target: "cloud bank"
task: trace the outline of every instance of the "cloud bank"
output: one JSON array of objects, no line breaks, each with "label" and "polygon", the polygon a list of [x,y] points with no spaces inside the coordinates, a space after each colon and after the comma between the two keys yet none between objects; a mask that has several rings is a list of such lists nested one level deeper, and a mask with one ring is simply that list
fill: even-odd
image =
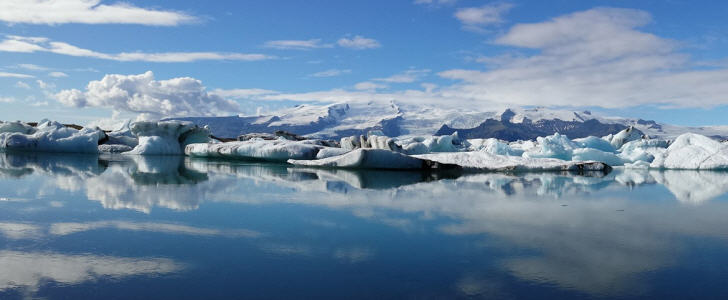
[{"label": "cloud bank", "polygon": [[238,105],[217,95],[208,93],[200,80],[187,77],[176,78],[165,80],[155,80],[153,72],[149,71],[138,75],[123,75],[113,74],[104,76],[101,80],[89,82],[85,92],[75,89],[63,90],[55,95],[56,99],[65,105],[76,107],[97,107],[110,108],[115,112],[130,112],[139,114],[138,119],[157,119],[165,117],[186,116],[201,116],[232,115],[239,111]]},{"label": "cloud bank", "polygon": [[112,4],[101,4],[101,0],[2,0],[0,4],[0,21],[11,23],[21,23],[53,25],[71,23],[96,24],[134,24],[158,26],[174,26],[185,23],[196,22],[197,18],[181,12],[140,8],[124,2],[119,2]]}]

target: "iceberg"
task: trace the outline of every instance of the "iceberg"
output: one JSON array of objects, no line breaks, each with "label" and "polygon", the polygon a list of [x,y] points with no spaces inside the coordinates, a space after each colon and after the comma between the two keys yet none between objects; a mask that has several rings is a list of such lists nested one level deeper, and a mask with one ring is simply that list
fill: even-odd
[{"label": "iceberg", "polygon": [[127,154],[154,155],[180,155],[184,153],[184,149],[186,145],[194,143],[205,143],[210,142],[210,134],[208,129],[204,127],[199,127],[192,122],[182,121],[162,121],[158,122],[148,121],[142,121],[131,124],[130,131],[132,135],[138,137],[138,144]]},{"label": "iceberg", "polygon": [[521,149],[517,149],[512,147],[507,143],[494,138],[489,138],[487,139],[468,139],[466,142],[467,150],[472,151],[482,151],[490,153],[499,155],[520,156],[525,152]]},{"label": "iceberg", "polygon": [[679,136],[663,152],[656,155],[649,168],[660,169],[699,169],[728,170],[728,146],[705,136],[691,133],[687,133]]},{"label": "iceberg", "polygon": [[641,138],[645,135],[640,131],[631,126],[613,135],[609,135],[604,138],[608,139],[610,143],[614,148],[618,149],[623,145],[628,142],[643,139]]},{"label": "iceberg", "polygon": [[530,158],[554,158],[564,160],[572,160],[572,153],[574,149],[579,147],[577,144],[569,140],[567,136],[556,133],[554,135],[543,137],[538,137],[537,142],[538,146],[529,150],[529,151],[524,152],[523,157]]},{"label": "iceberg", "polygon": [[415,157],[433,161],[444,164],[457,165],[466,170],[481,171],[579,171],[607,171],[612,170],[610,166],[602,162],[592,161],[568,161],[559,159],[547,158],[534,158],[514,156],[497,155],[485,152],[458,152],[456,153],[437,153],[421,155],[416,155]]},{"label": "iceberg", "polygon": [[275,140],[264,140],[259,138],[255,138],[245,141],[241,141],[221,143],[195,143],[187,145],[184,149],[184,153],[189,156],[194,157],[224,158],[272,161],[284,162],[290,159],[307,160],[316,159],[319,152],[323,149],[327,149],[325,153],[322,157],[341,155],[344,150],[333,150],[338,148],[323,147],[314,140],[293,141],[282,138]]},{"label": "iceberg", "polygon": [[97,128],[85,128],[78,130],[53,121],[44,121],[35,128],[23,124],[13,123],[3,123],[2,129],[6,131],[0,133],[0,150],[20,151],[29,152],[56,152],[79,153],[97,153],[99,141],[103,140],[106,136],[104,132]]},{"label": "iceberg", "polygon": [[357,149],[342,155],[314,160],[301,160],[291,159],[286,162],[298,166],[313,167],[336,168],[384,169],[403,170],[420,170],[450,168],[457,168],[455,166],[434,162],[430,160],[411,156],[396,152],[382,149]]},{"label": "iceberg", "polygon": [[572,155],[572,161],[597,161],[605,163],[611,166],[620,166],[624,164],[623,160],[615,154],[610,152],[606,152],[598,149],[592,148],[579,148],[573,150]]}]

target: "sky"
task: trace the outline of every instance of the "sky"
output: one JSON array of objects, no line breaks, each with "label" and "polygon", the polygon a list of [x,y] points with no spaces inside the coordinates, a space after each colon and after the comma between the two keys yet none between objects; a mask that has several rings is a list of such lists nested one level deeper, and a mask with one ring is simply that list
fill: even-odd
[{"label": "sky", "polygon": [[485,110],[510,106],[538,106],[595,111],[601,114],[649,119],[680,125],[728,125],[728,17],[728,1],[618,0],[487,1],[467,0],[265,1],[5,0],[0,1],[0,120],[36,121],[45,118],[81,124],[103,119],[153,119],[180,116],[256,115],[303,103],[327,103],[347,101],[390,101]]}]

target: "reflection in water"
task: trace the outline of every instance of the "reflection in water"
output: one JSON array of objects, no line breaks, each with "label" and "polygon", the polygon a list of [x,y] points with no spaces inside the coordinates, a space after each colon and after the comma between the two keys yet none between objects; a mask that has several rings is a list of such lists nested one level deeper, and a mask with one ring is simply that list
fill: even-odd
[{"label": "reflection in water", "polygon": [[89,255],[69,255],[56,253],[7,251],[0,251],[0,291],[19,288],[31,292],[37,291],[43,281],[51,280],[61,284],[77,284],[98,279],[104,277],[117,278],[142,275],[159,275],[177,272],[183,269],[184,265],[169,259],[161,258],[131,258]]},{"label": "reflection in water", "polygon": [[[402,172],[331,170],[170,157],[115,156],[98,158],[58,159],[28,156],[16,157],[0,153],[0,175],[16,177],[34,174],[50,177],[59,190],[83,192],[89,200],[98,201],[107,209],[128,209],[148,213],[156,206],[183,212],[197,210],[204,202],[249,204],[260,206],[277,203],[342,211],[361,219],[401,229],[405,233],[426,231],[430,225],[436,234],[482,240],[479,247],[503,250],[504,256],[495,258],[499,269],[526,282],[540,283],[601,296],[645,294],[645,284],[638,279],[640,275],[674,266],[686,247],[682,241],[686,236],[726,240],[728,206],[722,201],[710,201],[728,193],[728,172],[695,171],[616,170],[604,176],[584,176],[556,173],[502,174],[449,174]],[[243,230],[235,231],[202,228],[159,222],[112,221],[104,221],[52,223],[48,228],[21,222],[0,222],[0,234],[11,240],[32,239],[45,234],[64,236],[89,230],[108,229],[204,236],[259,237],[258,231]],[[300,240],[292,241],[273,239],[261,241],[257,248],[269,254],[304,259],[324,255],[341,263],[352,264],[378,259],[380,251],[369,246],[318,246]],[[459,278],[453,285],[461,296],[507,297],[510,293],[501,281],[480,275],[475,270]],[[335,223],[315,220],[310,224],[323,228],[342,228]],[[83,281],[95,271],[69,276]],[[17,279],[27,286],[37,285],[37,280]],[[6,256],[21,257],[24,253],[4,252]],[[21,198],[27,195],[6,194],[1,197]],[[97,267],[111,275],[122,272]],[[521,249],[520,254],[509,255],[511,249]],[[134,269],[140,270],[134,263],[121,261]],[[93,257],[90,261],[99,261],[102,257]],[[71,261],[83,259],[70,256]]]}]

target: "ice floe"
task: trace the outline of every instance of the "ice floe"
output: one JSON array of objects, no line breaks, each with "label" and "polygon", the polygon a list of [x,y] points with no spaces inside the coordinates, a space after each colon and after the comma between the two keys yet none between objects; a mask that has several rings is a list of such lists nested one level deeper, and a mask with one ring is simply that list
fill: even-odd
[{"label": "ice floe", "polygon": [[[231,159],[246,159],[284,162],[290,159],[309,160],[331,156],[339,155],[346,151],[339,148],[332,148],[323,146],[315,140],[292,141],[284,138],[280,138],[276,140],[264,140],[259,138],[256,138],[245,141],[240,141],[212,144],[214,143],[196,143],[185,146],[184,154],[194,157],[228,158]],[[324,153],[321,157],[316,157],[322,149],[326,149]]]},{"label": "ice floe", "polygon": [[98,152],[97,145],[105,136],[104,132],[98,129],[85,128],[78,130],[53,121],[44,121],[34,128],[24,124],[14,123],[3,123],[3,132],[0,133],[0,149],[13,151],[36,152],[63,152],[86,153],[94,153]]},{"label": "ice floe", "polygon": [[131,124],[131,133],[138,138],[138,145],[128,154],[161,155],[178,155],[184,153],[184,147],[189,144],[196,143],[206,143],[210,141],[208,128],[199,127],[192,122],[180,121],[168,121],[152,122],[144,121]]},{"label": "ice floe", "polygon": [[515,156],[497,155],[485,152],[459,152],[455,153],[435,153],[415,156],[415,157],[433,161],[445,164],[457,165],[465,169],[489,171],[604,171],[609,170],[609,166],[601,162],[591,161],[571,161],[549,158],[534,158]]}]

